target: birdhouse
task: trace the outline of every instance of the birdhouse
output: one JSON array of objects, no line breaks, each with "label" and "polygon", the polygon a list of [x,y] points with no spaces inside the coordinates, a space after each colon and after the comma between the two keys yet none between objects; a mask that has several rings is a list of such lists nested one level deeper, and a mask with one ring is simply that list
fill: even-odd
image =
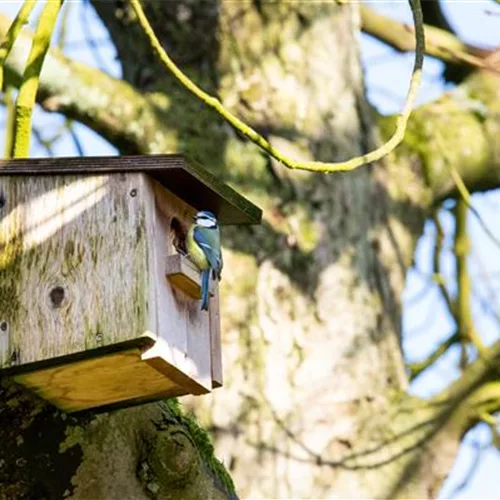
[{"label": "birdhouse", "polygon": [[217,282],[212,283],[208,312],[200,309],[200,274],[185,252],[185,236],[197,210],[211,210],[222,225],[253,224],[260,222],[261,211],[228,186],[221,183],[210,173],[179,156],[161,155],[156,156],[9,160],[0,163],[0,377],[8,376],[67,412],[96,408],[111,408],[173,396],[207,393],[222,384],[220,325]]}]

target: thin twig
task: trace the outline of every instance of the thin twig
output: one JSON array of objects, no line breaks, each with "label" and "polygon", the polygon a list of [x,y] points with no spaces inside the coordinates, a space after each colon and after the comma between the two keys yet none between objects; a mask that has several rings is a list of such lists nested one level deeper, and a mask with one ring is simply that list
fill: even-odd
[{"label": "thin twig", "polygon": [[464,475],[461,481],[453,490],[449,497],[450,498],[457,498],[460,493],[464,490],[480,465],[483,454],[485,447],[477,442],[473,447],[475,452],[470,465],[467,471]]},{"label": "thin twig", "polygon": [[441,271],[440,259],[443,245],[444,234],[437,212],[434,212],[432,218],[436,228],[436,235],[433,256],[433,281],[437,284],[443,298],[451,315],[454,317],[456,308],[447,289],[444,277]]},{"label": "thin twig", "polygon": [[481,356],[485,352],[485,347],[474,326],[472,314],[471,301],[471,290],[470,277],[467,260],[470,250],[470,242],[467,229],[467,221],[468,205],[464,199],[460,197],[457,201],[455,212],[455,222],[456,220],[454,250],[456,258],[457,291],[456,310],[456,317],[457,325],[462,344],[462,364],[465,365],[467,361],[466,356],[466,345],[469,341],[473,343]]},{"label": "thin twig", "polygon": [[68,20],[71,6],[72,6],[71,2],[65,4],[64,10],[62,8],[61,15],[60,28],[59,35],[57,41],[57,46],[63,53],[66,46],[67,34],[68,24]]},{"label": "thin twig", "polygon": [[432,365],[449,350],[450,346],[451,347],[459,341],[459,336],[458,332],[456,332],[444,341],[424,360],[420,362],[416,362],[408,364],[410,382],[416,378],[423,372]]},{"label": "thin twig", "polygon": [[66,127],[71,137],[76,150],[79,156],[85,156],[85,152],[77,133],[76,132],[73,125],[73,121],[68,119],[66,121]]},{"label": "thin twig", "polygon": [[130,0],[133,9],[138,17],[139,23],[148,37],[152,47],[170,73],[190,92],[209,107],[213,109],[239,132],[285,166],[291,169],[298,169],[316,172],[329,173],[343,171],[351,171],[359,167],[379,160],[394,150],[404,139],[407,123],[413,107],[420,81],[425,49],[425,38],[420,0],[409,0],[414,22],[416,44],[415,61],[407,97],[402,111],[397,120],[395,133],[385,144],[373,151],[346,161],[332,163],[316,161],[304,162],[293,160],[274,147],[261,135],[224,107],[220,101],[203,90],[184,74],[169,56],[160,43],[153,30],[142,8],[140,0]]}]

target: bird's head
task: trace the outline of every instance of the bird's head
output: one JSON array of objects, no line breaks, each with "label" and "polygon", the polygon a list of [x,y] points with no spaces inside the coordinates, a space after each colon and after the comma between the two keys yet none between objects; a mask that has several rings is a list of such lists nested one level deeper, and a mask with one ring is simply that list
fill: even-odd
[{"label": "bird's head", "polygon": [[194,221],[197,226],[206,228],[215,229],[218,225],[217,219],[213,213],[209,211],[200,211],[194,216]]}]

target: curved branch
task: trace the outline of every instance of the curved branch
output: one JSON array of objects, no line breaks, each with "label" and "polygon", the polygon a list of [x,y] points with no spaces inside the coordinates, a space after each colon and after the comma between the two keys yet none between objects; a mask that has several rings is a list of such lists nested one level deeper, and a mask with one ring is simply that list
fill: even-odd
[{"label": "curved branch", "polygon": [[379,160],[391,152],[403,141],[407,125],[420,82],[425,46],[425,38],[420,0],[409,0],[414,19],[416,44],[415,61],[407,97],[402,111],[396,120],[396,130],[385,144],[369,153],[355,157],[347,161],[334,163],[317,161],[305,162],[297,161],[292,159],[274,147],[260,134],[224,107],[220,101],[203,90],[184,74],[169,56],[160,43],[143,10],[139,0],[129,0],[150,43],[152,48],[157,54],[169,72],[192,94],[206,105],[214,110],[240,133],[282,164],[289,168],[316,172],[327,173],[351,171],[357,168]]},{"label": "curved branch", "polygon": [[[436,141],[436,136],[441,137],[439,142],[448,153],[448,161],[452,161],[470,192],[482,191],[500,187],[500,143],[497,139],[500,133],[500,100],[498,96],[499,79],[496,74],[480,71],[468,78],[456,91],[446,94],[438,101],[424,105],[414,111],[406,133],[404,143],[395,152],[396,157],[407,158],[419,158],[436,202],[458,194],[455,181],[450,177],[449,168],[443,158],[443,152]],[[163,104],[156,106],[154,96],[142,94],[125,82],[117,80],[102,72],[66,58],[56,49],[50,49],[47,55],[41,76],[38,102],[48,110],[62,113],[69,118],[82,122],[125,153],[136,154],[175,151],[175,136],[166,122],[170,101],[167,96],[161,95]],[[32,37],[26,30],[19,35],[12,52],[6,62],[6,69],[13,85],[19,84]],[[397,117],[378,117],[383,132],[388,128],[392,131]],[[6,34],[11,23],[9,19],[0,14],[0,38]]]}]

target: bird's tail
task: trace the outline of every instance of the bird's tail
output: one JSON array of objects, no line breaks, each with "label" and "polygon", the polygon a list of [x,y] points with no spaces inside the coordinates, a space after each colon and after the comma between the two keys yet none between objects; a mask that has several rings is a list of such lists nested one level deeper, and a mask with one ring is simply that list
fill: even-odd
[{"label": "bird's tail", "polygon": [[209,294],[210,269],[206,270],[203,270],[201,274],[201,283],[202,281],[201,291],[202,297],[201,310],[208,310]]}]

